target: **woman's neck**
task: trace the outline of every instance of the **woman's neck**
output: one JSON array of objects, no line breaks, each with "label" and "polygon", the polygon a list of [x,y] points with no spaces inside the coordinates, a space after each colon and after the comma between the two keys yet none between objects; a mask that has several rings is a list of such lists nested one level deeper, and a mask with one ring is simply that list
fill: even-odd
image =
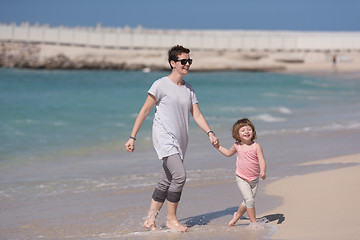
[{"label": "woman's neck", "polygon": [[182,85],[184,84],[183,76],[174,71],[172,71],[172,72],[168,77],[171,81],[177,85],[181,86]]}]

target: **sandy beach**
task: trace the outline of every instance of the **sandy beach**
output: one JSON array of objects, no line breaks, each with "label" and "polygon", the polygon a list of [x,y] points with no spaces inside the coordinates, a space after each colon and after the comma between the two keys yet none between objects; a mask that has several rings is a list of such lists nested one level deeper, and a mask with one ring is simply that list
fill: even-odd
[{"label": "sandy beach", "polygon": [[360,167],[360,154],[351,155],[307,163],[302,165],[311,166],[329,164],[346,164],[353,163],[354,166],[300,176],[295,176],[278,180],[266,186],[265,194],[280,196],[283,200],[282,204],[268,213],[280,213],[284,215],[284,221],[278,225],[278,229],[272,238],[278,239],[356,239],[360,233],[359,223],[360,219],[360,209],[359,205],[360,199],[360,179],[359,175]]},{"label": "sandy beach", "polygon": [[[132,176],[131,182],[147,178],[147,186],[134,189],[111,188],[124,181],[128,176],[111,178],[111,182],[104,182],[105,179],[92,178],[65,183],[67,189],[63,194],[47,197],[46,193],[52,190],[45,186],[37,185],[35,189],[44,188],[44,197],[2,202],[2,217],[7,219],[0,229],[1,239],[147,239],[151,240],[174,239],[239,239],[250,240],[273,239],[355,239],[359,234],[358,222],[360,214],[358,205],[359,199],[359,186],[360,154],[327,159],[298,165],[288,178],[274,172],[275,156],[267,150],[269,169],[268,179],[260,183],[260,190],[256,202],[257,216],[260,228],[255,230],[249,228],[249,221],[246,215],[233,227],[229,228],[227,224],[242,198],[236,185],[233,173],[233,160],[227,160],[214,150],[206,141],[202,141],[200,151],[197,144],[191,147],[187,165],[188,178],[178,210],[179,221],[190,229],[187,233],[173,233],[165,228],[166,214],[166,205],[161,211],[157,220],[158,230],[154,232],[148,231],[141,226],[146,213],[157,174]],[[125,158],[135,162],[150,153],[141,151],[136,154],[120,154],[119,159]],[[121,162],[103,159],[102,163],[115,169],[121,166]],[[283,144],[289,140],[279,137],[275,144]],[[54,166],[49,166],[49,170],[60,167],[61,162]],[[194,139],[195,143],[207,139],[203,136],[199,139]],[[82,191],[80,186],[85,184],[86,191]],[[293,176],[297,171],[300,175]],[[263,137],[263,142],[268,140]]]},{"label": "sandy beach", "polygon": [[[0,50],[1,54],[0,59],[0,67],[7,67],[41,69],[102,69],[125,70],[162,71],[168,71],[167,54],[167,49],[136,49],[132,48],[124,49],[97,48],[74,46],[43,44],[2,42]],[[191,51],[191,56],[194,60],[191,71],[242,71],[265,72],[304,73],[314,72],[327,73],[332,73],[355,72],[359,70],[360,60],[360,54],[358,50],[348,51],[333,50],[329,51],[303,51],[277,50],[243,50],[239,51],[225,50],[199,50],[195,49]]]},{"label": "sandy beach", "polygon": [[[97,140],[95,145],[57,151],[49,155],[38,155],[42,145],[23,144],[31,151],[4,160],[0,166],[0,239],[142,239],[156,240],[167,239],[205,239],[209,240],[228,239],[256,240],[273,239],[355,239],[360,233],[357,226],[359,218],[359,179],[358,174],[360,163],[359,145],[360,139],[358,80],[359,73],[333,74],[333,65],[330,61],[318,65],[328,66],[328,70],[306,71],[302,74],[240,73],[231,71],[224,74],[214,73],[195,73],[192,77],[201,83],[202,109],[211,109],[208,120],[218,124],[210,124],[224,146],[231,146],[233,142],[230,130],[234,117],[249,116],[257,120],[258,141],[262,145],[267,163],[267,179],[261,182],[256,201],[256,210],[260,228],[255,231],[249,227],[249,221],[246,215],[231,228],[226,226],[242,200],[234,175],[236,157],[226,158],[212,147],[205,133],[196,127],[190,131],[190,139],[185,164],[187,171],[187,181],[178,210],[179,221],[190,229],[187,233],[174,233],[165,228],[166,206],[161,210],[157,221],[158,231],[150,232],[142,226],[158,176],[161,163],[157,158],[152,146],[150,127],[144,129],[138,137],[136,153],[125,152],[123,145],[128,134],[128,126],[122,136],[117,127],[121,122],[125,126],[130,123],[120,121],[118,117],[126,116],[132,124],[136,110],[142,103],[127,102],[127,92],[136,93],[141,91],[142,77],[158,73],[149,73],[120,71],[36,71],[4,69],[4,77],[13,76],[9,80],[8,89],[12,88],[9,104],[16,95],[20,100],[23,95],[36,99],[41,92],[47,93],[37,101],[30,101],[26,109],[32,110],[28,117],[10,119],[7,124],[17,130],[21,126],[29,132],[38,132],[44,124],[42,116],[44,111],[41,102],[53,95],[69,101],[54,101],[54,109],[68,102],[70,110],[75,103],[89,102],[95,107],[95,115],[89,114],[83,105],[76,106],[79,112],[67,111],[60,112],[74,117],[72,121],[78,123],[85,115],[90,129],[101,129],[102,124],[94,126],[94,122],[105,123],[116,135],[109,145],[101,145],[102,141]],[[59,115],[53,115],[40,138],[51,140],[54,128],[56,137],[66,134],[65,142],[71,137],[77,142],[77,136],[86,133],[74,131],[80,126],[59,121]],[[237,96],[237,88],[232,91],[225,88],[239,77],[248,85],[253,82],[259,95],[254,95],[253,87],[239,90],[253,103],[249,107],[236,103],[227,107]],[[215,83],[229,79],[222,87],[226,90],[218,96],[224,98],[214,104],[213,96],[221,90]],[[114,111],[122,104],[113,104],[119,102],[132,106],[130,111]],[[99,98],[92,99],[105,93],[109,103],[97,105]],[[18,89],[17,80],[22,76],[24,83],[29,83],[28,88]],[[124,87],[134,81],[141,86],[131,91]],[[113,136],[108,132],[92,132],[90,139],[94,136]],[[25,103],[21,101],[7,109],[16,110]],[[55,95],[53,81],[58,84],[61,95]],[[52,142],[44,142],[44,150],[59,143],[48,144]],[[83,78],[90,84],[93,88],[84,88]],[[16,146],[13,151],[17,154],[17,140],[7,146]],[[318,71],[324,78],[310,77]],[[105,108],[111,114],[99,115]],[[116,80],[124,75],[129,81]],[[39,110],[33,114],[34,107],[40,104]],[[204,52],[203,59],[217,59],[207,56]],[[85,98],[74,98],[85,92]],[[339,61],[337,67],[348,63]],[[90,137],[85,134],[80,142]],[[18,136],[19,131],[8,133]],[[199,59],[195,51],[193,59]],[[6,125],[5,131],[11,129]]]}]

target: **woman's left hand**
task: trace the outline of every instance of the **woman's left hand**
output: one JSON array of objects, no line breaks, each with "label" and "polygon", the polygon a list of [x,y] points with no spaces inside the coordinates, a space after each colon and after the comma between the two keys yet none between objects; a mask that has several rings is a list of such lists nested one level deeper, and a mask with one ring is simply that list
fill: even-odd
[{"label": "woman's left hand", "polygon": [[213,146],[220,144],[219,143],[218,139],[214,134],[210,133],[209,138]]}]

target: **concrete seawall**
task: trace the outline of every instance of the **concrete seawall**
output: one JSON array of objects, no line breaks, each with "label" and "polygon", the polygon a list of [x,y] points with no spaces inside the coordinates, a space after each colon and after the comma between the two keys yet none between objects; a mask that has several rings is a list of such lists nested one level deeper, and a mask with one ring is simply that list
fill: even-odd
[{"label": "concrete seawall", "polygon": [[344,65],[346,70],[356,70],[355,65],[359,63],[360,47],[360,32],[307,32],[273,31],[253,31],[207,30],[203,31],[189,30],[159,30],[138,28],[134,29],[126,28],[104,28],[100,26],[96,28],[74,28],[42,26],[30,26],[29,24],[15,25],[0,24],[0,67],[32,68],[45,69],[110,69],[133,70],[169,70],[166,57],[167,50],[171,45],[181,44],[191,49],[191,56],[195,59],[191,70],[207,71],[228,70],[259,71],[282,71],[312,67],[316,66],[325,69],[331,68],[336,61],[337,66]]},{"label": "concrete seawall", "polygon": [[51,27],[48,25],[31,25],[27,22],[20,25],[0,23],[0,41],[24,42],[91,47],[110,48],[115,48],[166,49],[170,46],[180,43],[192,49],[203,50],[283,50],[302,51],[309,50],[313,51],[318,50],[324,51],[329,50],[360,50],[360,32],[310,32],[288,31],[272,31],[216,30],[178,30],[146,29],[141,27],[133,28],[126,27],[122,28],[117,28],[103,27],[100,25],[95,28],[87,27],[77,27],[73,28],[65,27]]}]

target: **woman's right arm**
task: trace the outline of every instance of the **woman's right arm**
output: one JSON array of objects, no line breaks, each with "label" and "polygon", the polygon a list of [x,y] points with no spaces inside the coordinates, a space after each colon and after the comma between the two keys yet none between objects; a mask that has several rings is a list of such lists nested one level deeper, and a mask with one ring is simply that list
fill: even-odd
[{"label": "woman's right arm", "polygon": [[125,144],[126,150],[130,152],[133,152],[135,149],[134,144],[136,136],[141,126],[148,115],[152,109],[156,102],[156,98],[153,95],[149,94],[148,94],[147,98],[136,119],[129,139]]}]

